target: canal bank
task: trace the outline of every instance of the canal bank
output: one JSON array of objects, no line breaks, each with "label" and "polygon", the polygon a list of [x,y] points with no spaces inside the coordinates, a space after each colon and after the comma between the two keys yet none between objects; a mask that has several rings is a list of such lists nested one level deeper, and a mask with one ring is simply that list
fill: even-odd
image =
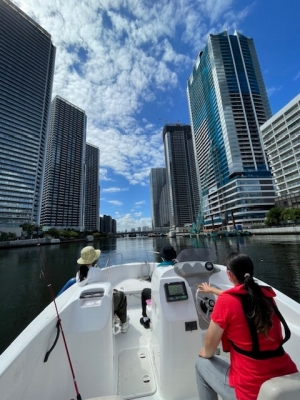
[{"label": "canal bank", "polygon": [[289,234],[289,235],[294,234],[300,234],[300,226],[290,226],[286,227],[281,227],[263,228],[259,228],[249,229],[247,230],[253,234],[262,235],[274,235],[274,234],[278,235],[282,235]]},{"label": "canal bank", "polygon": [[[47,245],[63,243],[89,242],[94,242],[103,239],[109,239],[106,237],[101,238],[96,238],[93,240],[88,240],[87,238],[75,239],[52,239],[48,238],[30,239],[16,240],[4,242],[0,242],[0,249],[7,249],[23,247],[27,247],[41,245]],[[250,234],[259,235],[300,235],[300,226],[289,226],[287,227],[283,227],[261,228],[250,228],[246,230],[252,233]],[[186,234],[187,237],[191,236],[190,234]],[[202,235],[200,234],[196,234],[197,237]]]},{"label": "canal bank", "polygon": [[18,239],[10,241],[0,242],[0,250],[3,249],[9,249],[14,248],[27,247],[41,245],[48,245],[68,243],[76,243],[87,242],[92,243],[100,240],[104,240],[108,238],[106,237],[99,237],[92,239],[88,238],[92,235],[88,235],[90,236],[78,239],[52,239],[48,238],[28,239]]},{"label": "canal bank", "polygon": [[7,249],[12,248],[27,247],[41,245],[46,245],[57,244],[66,242],[70,243],[71,242],[86,242],[87,240],[86,238],[80,239],[73,239],[65,241],[61,241],[60,239],[38,238],[40,239],[18,239],[10,241],[2,242],[0,242],[0,249]]}]

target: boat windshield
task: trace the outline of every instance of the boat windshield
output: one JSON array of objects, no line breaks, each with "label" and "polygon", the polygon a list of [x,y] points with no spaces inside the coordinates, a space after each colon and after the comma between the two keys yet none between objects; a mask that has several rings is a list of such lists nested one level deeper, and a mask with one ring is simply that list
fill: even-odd
[{"label": "boat windshield", "polygon": [[185,249],[180,252],[175,259],[179,262],[192,261],[205,261],[216,262],[217,259],[216,252],[213,248],[188,248],[190,249]]}]

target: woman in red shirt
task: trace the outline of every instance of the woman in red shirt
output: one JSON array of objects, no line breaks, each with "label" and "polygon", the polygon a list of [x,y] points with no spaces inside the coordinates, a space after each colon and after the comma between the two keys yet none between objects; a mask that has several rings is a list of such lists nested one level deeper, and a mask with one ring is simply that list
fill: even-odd
[{"label": "woman in red shirt", "polygon": [[[282,347],[283,343],[290,337],[290,332],[274,301],[275,293],[270,287],[259,286],[253,279],[253,262],[246,254],[231,253],[226,262],[228,276],[234,287],[220,293],[212,313],[210,324],[196,363],[196,376],[199,395],[200,400],[218,400],[218,394],[225,400],[256,400],[262,383],[271,378],[297,372],[297,367]],[[224,357],[214,356],[215,350],[222,339],[223,351],[230,351],[230,361]],[[281,322],[284,326],[285,332],[285,338],[282,337]]]}]

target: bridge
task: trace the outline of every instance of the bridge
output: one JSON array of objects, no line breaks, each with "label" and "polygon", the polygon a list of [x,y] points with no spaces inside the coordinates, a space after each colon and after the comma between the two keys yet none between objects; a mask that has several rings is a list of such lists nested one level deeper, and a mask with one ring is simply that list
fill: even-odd
[{"label": "bridge", "polygon": [[170,229],[169,227],[168,229],[158,232],[154,230],[143,231],[123,232],[117,232],[116,235],[119,236],[132,236],[130,237],[139,236],[154,236],[163,236],[167,235]]}]

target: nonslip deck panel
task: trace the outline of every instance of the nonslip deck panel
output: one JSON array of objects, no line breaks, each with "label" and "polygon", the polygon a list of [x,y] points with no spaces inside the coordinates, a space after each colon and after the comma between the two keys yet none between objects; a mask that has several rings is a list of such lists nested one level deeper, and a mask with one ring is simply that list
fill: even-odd
[{"label": "nonslip deck panel", "polygon": [[123,350],[119,354],[118,392],[118,394],[125,399],[137,398],[154,394],[156,390],[156,384],[150,358],[150,354],[146,346],[141,348],[135,348]]}]

